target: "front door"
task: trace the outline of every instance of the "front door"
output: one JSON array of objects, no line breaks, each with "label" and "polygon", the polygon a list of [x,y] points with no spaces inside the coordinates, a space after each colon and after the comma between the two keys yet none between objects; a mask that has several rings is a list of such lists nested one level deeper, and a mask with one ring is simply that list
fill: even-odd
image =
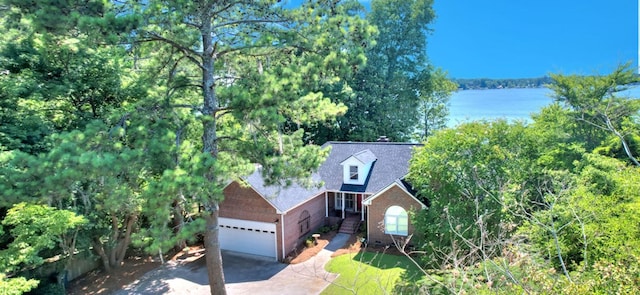
[{"label": "front door", "polygon": [[344,194],[345,200],[345,211],[355,211],[355,194],[347,193]]}]

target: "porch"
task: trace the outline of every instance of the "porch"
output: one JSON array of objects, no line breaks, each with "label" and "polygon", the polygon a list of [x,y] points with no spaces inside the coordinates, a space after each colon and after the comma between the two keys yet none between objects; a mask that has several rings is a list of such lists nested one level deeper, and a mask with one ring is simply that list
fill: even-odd
[{"label": "porch", "polygon": [[369,196],[369,195],[362,193],[338,191],[334,192],[329,191],[325,193],[326,217],[339,217],[342,219],[346,219],[349,217],[357,217],[360,221],[364,221],[366,216],[366,208],[361,202]]}]

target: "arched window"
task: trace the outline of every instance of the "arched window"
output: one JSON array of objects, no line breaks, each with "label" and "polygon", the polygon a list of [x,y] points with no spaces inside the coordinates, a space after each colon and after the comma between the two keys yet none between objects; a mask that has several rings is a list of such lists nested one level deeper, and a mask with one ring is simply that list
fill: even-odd
[{"label": "arched window", "polygon": [[408,215],[406,211],[402,207],[398,206],[391,206],[386,210],[385,215],[384,224],[385,222],[385,233],[388,234],[407,236],[408,234]]},{"label": "arched window", "polygon": [[300,230],[300,236],[302,236],[306,234],[310,231],[310,216],[309,212],[306,210],[301,213],[301,214],[299,218],[299,222],[298,222]]}]

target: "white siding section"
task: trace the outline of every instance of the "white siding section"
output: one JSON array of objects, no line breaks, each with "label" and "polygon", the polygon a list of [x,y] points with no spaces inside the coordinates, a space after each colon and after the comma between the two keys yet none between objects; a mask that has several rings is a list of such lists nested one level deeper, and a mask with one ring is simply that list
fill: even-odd
[{"label": "white siding section", "polygon": [[[373,162],[366,164],[362,163],[357,158],[351,157],[341,163],[343,170],[343,182],[346,184],[362,185],[364,184],[373,164]],[[349,167],[354,166],[358,167],[358,179],[351,179],[351,172]]]}]

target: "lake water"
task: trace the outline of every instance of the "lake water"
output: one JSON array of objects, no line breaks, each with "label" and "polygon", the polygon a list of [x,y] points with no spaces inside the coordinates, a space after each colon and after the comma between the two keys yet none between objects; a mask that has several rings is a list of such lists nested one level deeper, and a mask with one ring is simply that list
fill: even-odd
[{"label": "lake water", "polygon": [[[527,122],[531,122],[531,114],[539,112],[541,108],[552,103],[553,99],[550,96],[553,92],[546,88],[520,88],[516,89],[498,89],[476,90],[464,90],[455,92],[451,97],[449,109],[450,111],[449,120],[447,126],[452,127],[464,122],[479,120],[485,120],[506,119],[511,121],[516,120],[522,120]],[[635,87],[622,94],[634,97],[640,97],[640,87]]]},{"label": "lake water", "polygon": [[538,112],[542,107],[551,103],[550,90],[546,88],[523,88],[521,89],[498,89],[476,90],[464,90],[455,92],[451,97],[449,109],[450,111],[448,126],[455,126],[461,123],[466,122],[486,119],[491,120],[501,118],[512,120],[530,120],[531,113]]}]

